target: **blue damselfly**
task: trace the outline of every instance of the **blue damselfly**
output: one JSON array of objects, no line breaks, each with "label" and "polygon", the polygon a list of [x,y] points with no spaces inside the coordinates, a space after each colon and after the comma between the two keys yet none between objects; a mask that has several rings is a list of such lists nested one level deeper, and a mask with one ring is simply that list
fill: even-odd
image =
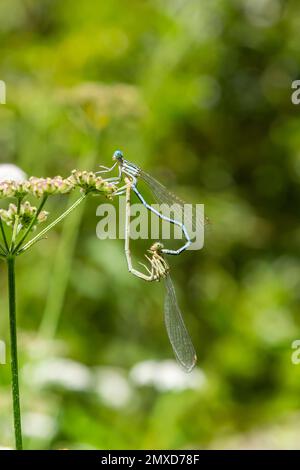
[{"label": "blue damselfly", "polygon": [[[180,221],[184,213],[184,207],[185,203],[179,198],[172,193],[164,186],[154,178],[133,163],[125,159],[121,151],[117,150],[113,156],[113,160],[117,160],[111,168],[107,168],[97,173],[110,172],[118,165],[119,173],[117,177],[109,178],[108,181],[118,182],[122,180],[122,176],[124,175],[131,179],[131,188],[142,203],[147,209],[155,214],[163,220],[180,227],[187,242],[177,250],[173,250],[165,248],[161,249],[163,254],[177,255],[181,253],[191,245],[192,241],[184,223]],[[174,209],[174,219],[164,215],[148,204],[138,189],[137,184],[139,179],[143,180],[153,194],[156,200],[160,204],[165,204]],[[197,229],[196,222],[196,217],[186,218],[193,231]],[[115,195],[120,195],[126,193],[126,185],[118,189]]]}]

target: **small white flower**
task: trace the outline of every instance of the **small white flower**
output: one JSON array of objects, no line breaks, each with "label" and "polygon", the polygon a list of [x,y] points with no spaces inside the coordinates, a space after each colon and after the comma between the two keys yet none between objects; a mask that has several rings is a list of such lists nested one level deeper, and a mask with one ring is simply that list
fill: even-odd
[{"label": "small white flower", "polygon": [[54,436],[56,430],[56,426],[55,419],[51,416],[35,412],[36,413],[28,413],[24,415],[23,420],[23,426],[24,434],[28,437],[44,439],[48,439]]},{"label": "small white flower", "polygon": [[150,385],[160,391],[181,391],[187,389],[198,389],[202,388],[205,382],[205,374],[198,368],[194,369],[191,373],[187,374],[181,369],[175,361],[171,360],[167,360],[163,361],[144,361],[136,364],[131,370],[130,377],[135,384],[142,386]]},{"label": "small white flower", "polygon": [[26,180],[27,175],[17,166],[13,164],[0,164],[0,182],[5,181],[18,181],[18,182]]},{"label": "small white flower", "polygon": [[52,386],[56,386],[73,391],[85,391],[90,389],[92,384],[93,379],[92,374],[88,367],[80,363],[68,359],[58,358],[53,358],[41,362],[33,366],[26,366],[24,373],[25,377],[30,377],[30,380],[38,386],[43,387]]},{"label": "small white flower", "polygon": [[128,403],[132,397],[132,391],[127,379],[123,373],[118,369],[107,367],[97,368],[96,379],[96,392],[106,405],[110,406],[113,408],[121,408],[128,404]]}]

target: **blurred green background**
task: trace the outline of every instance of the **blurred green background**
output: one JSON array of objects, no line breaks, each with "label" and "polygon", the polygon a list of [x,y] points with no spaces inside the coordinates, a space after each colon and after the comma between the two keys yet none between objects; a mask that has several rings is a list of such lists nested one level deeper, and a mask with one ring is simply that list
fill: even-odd
[{"label": "blurred green background", "polygon": [[[128,274],[121,240],[97,240],[96,235],[96,208],[104,199],[92,197],[44,240],[19,259],[17,267],[19,339],[23,420],[26,448],[105,448],[299,448],[300,367],[291,363],[292,342],[300,337],[300,266],[298,260],[300,249],[299,209],[300,197],[300,109],[291,104],[291,82],[299,77],[299,43],[300,7],[299,1],[267,0],[130,0],[103,2],[95,0],[0,0],[0,79],[7,83],[7,105],[0,105],[0,162],[16,164],[29,175],[41,176],[68,175],[73,168],[95,170],[99,164],[110,165],[113,151],[120,147],[128,158],[149,171],[187,201],[204,203],[209,221],[204,249],[170,260],[178,298],[198,353],[198,368],[188,377],[176,367],[163,324],[163,285],[144,283]],[[9,365],[0,367],[0,445],[13,447]],[[5,266],[1,264],[0,339],[8,340]],[[60,213],[71,202],[72,196],[52,199],[48,205],[51,215]],[[145,249],[136,244],[135,261],[141,260]]]}]

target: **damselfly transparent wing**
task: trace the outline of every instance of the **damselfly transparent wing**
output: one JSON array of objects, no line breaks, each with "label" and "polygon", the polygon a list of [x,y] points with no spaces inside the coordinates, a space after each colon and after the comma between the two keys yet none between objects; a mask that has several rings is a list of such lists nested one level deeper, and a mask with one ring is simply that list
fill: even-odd
[{"label": "damselfly transparent wing", "polygon": [[188,372],[192,370],[196,363],[197,359],[195,350],[188,332],[183,320],[177,301],[174,286],[169,274],[168,274],[165,279],[166,294],[164,312],[165,323],[169,339],[176,357],[181,366]]},{"label": "damselfly transparent wing", "polygon": [[191,227],[194,233],[197,233],[197,228],[202,228],[204,224],[204,220],[197,220],[195,210],[192,206],[192,212],[191,217],[185,212],[183,212],[186,202],[181,199],[169,190],[162,184],[150,175],[142,170],[140,170],[139,174],[139,178],[143,180],[152,192],[154,197],[159,204],[166,204],[171,207],[174,204],[178,205],[178,209],[175,208],[174,215],[177,220],[182,220],[184,213],[185,221],[189,227]]}]

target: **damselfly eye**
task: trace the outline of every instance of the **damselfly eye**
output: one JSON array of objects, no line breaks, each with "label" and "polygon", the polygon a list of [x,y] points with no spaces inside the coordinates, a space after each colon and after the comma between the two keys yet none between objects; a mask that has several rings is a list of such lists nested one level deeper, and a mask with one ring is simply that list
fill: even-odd
[{"label": "damselfly eye", "polygon": [[124,156],[122,152],[123,151],[117,150],[116,150],[113,155],[113,160],[121,160],[125,157]]}]

